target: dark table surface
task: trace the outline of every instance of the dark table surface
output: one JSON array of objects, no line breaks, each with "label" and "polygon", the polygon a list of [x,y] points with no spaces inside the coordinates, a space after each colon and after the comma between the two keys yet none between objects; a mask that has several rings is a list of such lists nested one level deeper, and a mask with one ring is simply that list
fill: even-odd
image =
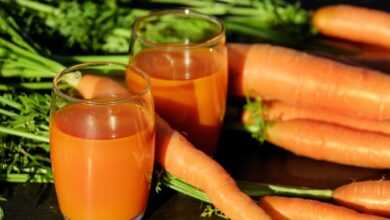
[{"label": "dark table surface", "polygon": [[[370,179],[390,178],[390,171],[359,168],[340,165],[299,157],[269,145],[260,145],[243,132],[223,131],[216,158],[236,179],[281,184],[322,188],[333,188],[352,181]],[[0,194],[7,198],[7,202],[0,202],[0,206],[4,209],[6,220],[61,220],[56,201],[53,184],[14,184],[0,183]],[[164,187],[160,194],[152,193],[145,217],[149,220],[194,220],[201,219],[200,214],[206,205],[186,196],[176,193]],[[350,3],[390,11],[390,1],[378,0],[337,1],[333,0],[308,0],[303,2],[303,6],[309,9],[333,3]],[[390,70],[390,60],[384,60],[386,70]],[[215,216],[207,219],[216,220],[221,218]]]},{"label": "dark table surface", "polygon": [[[220,144],[221,148],[217,155],[218,160],[236,179],[270,183],[312,187],[321,188],[333,188],[346,183],[356,180],[390,178],[390,170],[379,170],[359,168],[318,161],[296,156],[266,144],[261,146],[253,140],[246,134],[235,131],[225,131]],[[55,197],[54,188],[52,184],[2,184],[0,187],[0,193],[6,196],[8,201],[1,205],[5,210],[5,215],[7,220],[61,220]],[[200,202],[186,196],[174,192],[164,187],[162,192],[158,194],[152,193],[145,219],[154,220],[179,220],[183,219],[190,220],[201,219],[200,215],[206,204]],[[215,216],[207,219],[214,220],[221,219]]]},{"label": "dark table surface", "polygon": [[[349,182],[357,180],[371,179],[390,178],[390,170],[377,170],[352,167],[317,161],[293,155],[269,145],[264,145],[260,146],[256,143],[252,142],[248,136],[242,134],[232,133],[225,133],[224,142],[224,146],[228,146],[218,155],[218,159],[224,166],[236,179],[270,183],[288,185],[302,186],[318,188],[333,188]],[[190,220],[196,220],[203,219],[199,216],[206,205],[191,198],[179,194],[175,194],[169,198],[161,206],[153,211],[148,219],[155,220],[179,220],[183,219]],[[211,220],[223,219],[215,216]]]}]

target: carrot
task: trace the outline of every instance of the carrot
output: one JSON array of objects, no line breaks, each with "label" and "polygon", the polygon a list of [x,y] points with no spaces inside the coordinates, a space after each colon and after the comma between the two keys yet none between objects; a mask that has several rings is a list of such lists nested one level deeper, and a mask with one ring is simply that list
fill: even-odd
[{"label": "carrot", "polygon": [[308,157],[319,160],[323,160],[343,164],[371,168],[390,168],[390,137],[384,135],[362,131],[355,130],[330,124],[305,120],[292,120],[283,122],[274,122],[265,129],[266,133],[266,140],[280,147],[299,155]]},{"label": "carrot", "polygon": [[381,180],[383,181],[368,181],[354,182],[350,184],[344,185],[334,190],[333,194],[333,198],[339,203],[353,208],[365,212],[377,214],[386,216],[390,217],[390,181]]},{"label": "carrot", "polygon": [[[324,200],[331,201],[331,199],[336,202],[340,203],[351,208],[380,215],[388,215],[389,210],[388,205],[389,196],[386,192],[389,188],[390,181],[381,181],[365,181],[344,185],[334,190],[324,189],[317,189],[298,187],[276,185],[251,182],[238,182],[242,191],[253,197],[259,197],[272,195],[277,196],[290,196]],[[162,178],[165,185],[177,191],[185,194],[201,201],[209,203],[210,201],[206,194],[193,186],[166,173]],[[274,218],[279,217],[279,219],[284,219],[281,215],[274,212],[269,214]],[[265,205],[264,209],[268,212],[270,211]],[[315,215],[309,213],[305,216]],[[291,216],[284,216],[290,219]],[[292,210],[290,214],[295,214]]]},{"label": "carrot", "polygon": [[[233,220],[272,220],[249,196],[241,192],[233,179],[218,163],[201,151],[197,149],[181,134],[177,131],[173,129],[161,118],[156,115],[156,158],[163,168],[175,176],[204,191],[210,199],[212,203],[226,215]],[[88,95],[92,98],[96,95],[102,95],[109,94],[113,91],[122,91],[123,87],[118,83],[108,78],[86,75],[77,83],[77,89],[81,94]],[[84,80],[88,76],[88,80]]]},{"label": "carrot", "polygon": [[[388,188],[389,181],[386,182],[382,180],[383,181],[366,181],[349,184],[339,187],[333,191],[328,189],[313,189],[300,187],[284,186],[251,182],[238,182],[242,191],[253,197],[274,196],[280,196],[299,197],[331,201],[331,200],[362,211],[367,211],[373,214],[385,215],[388,214],[388,207],[384,206],[385,205],[376,206],[376,204],[384,204],[389,201],[389,196],[384,193]],[[181,180],[166,173],[162,178],[165,185],[177,191],[201,201],[209,203],[210,201],[206,194],[193,186],[184,182]],[[283,216],[282,213],[278,212],[279,207],[282,209],[281,205],[275,209],[267,204],[262,207],[275,219],[296,219],[291,217],[302,214],[303,214],[302,220],[310,217],[319,215],[314,204],[313,210],[303,204],[302,203],[303,209],[307,209],[310,211],[304,210],[299,210],[297,206],[295,211],[290,209],[295,209],[292,205],[291,206],[284,205],[282,212],[286,211],[287,215]],[[326,214],[325,219],[335,219],[334,215]],[[310,200],[299,200],[310,205],[314,203]],[[348,203],[344,202],[340,202],[340,200],[349,200]],[[372,207],[371,209],[367,209],[368,205]],[[295,213],[300,211],[304,213]],[[306,211],[311,213],[305,213]]]},{"label": "carrot", "polygon": [[382,217],[359,213],[353,210],[343,207],[327,203],[321,202],[314,200],[295,198],[284,197],[274,196],[265,196],[260,199],[259,205],[275,220],[343,220],[382,220],[387,219]]},{"label": "carrot", "polygon": [[[263,102],[264,108],[263,116],[265,120],[272,121],[286,121],[296,119],[305,119],[318,121],[330,123],[339,125],[360,130],[370,131],[375,132],[386,134],[390,134],[390,121],[383,121],[364,119],[346,116],[322,109],[318,108],[300,107],[283,102],[277,101],[272,101],[268,102]],[[244,117],[251,117],[246,115],[251,113],[247,111],[244,113]]]},{"label": "carrot", "polygon": [[205,154],[196,148],[190,143],[177,131],[173,129],[161,118],[157,117],[156,157],[160,164],[170,173],[184,181],[204,191],[214,205],[230,218],[234,220],[244,219],[253,220],[272,219],[260,208],[259,208],[253,200],[242,192],[240,190],[234,181],[226,171],[220,165]]},{"label": "carrot", "polygon": [[128,92],[126,88],[115,81],[107,77],[92,75],[83,75],[77,85],[77,88],[79,92],[83,97],[87,99],[96,98],[113,97],[115,96],[120,97],[129,95],[128,94]]},{"label": "carrot", "polygon": [[239,44],[231,44],[228,46],[229,52],[230,84],[232,94],[238,96],[244,96],[248,94],[254,96],[259,96],[265,100],[280,100],[298,106],[303,106],[315,108],[324,108],[328,110],[355,117],[368,118],[378,120],[390,119],[390,76],[378,71],[346,65],[329,59],[318,57],[286,48],[276,46],[257,44],[251,46]]},{"label": "carrot", "polygon": [[321,33],[328,36],[340,38],[352,41],[378,45],[390,48],[390,13],[382,11],[360,7],[347,5],[334,5],[320,8],[313,14],[312,21],[315,28]]}]

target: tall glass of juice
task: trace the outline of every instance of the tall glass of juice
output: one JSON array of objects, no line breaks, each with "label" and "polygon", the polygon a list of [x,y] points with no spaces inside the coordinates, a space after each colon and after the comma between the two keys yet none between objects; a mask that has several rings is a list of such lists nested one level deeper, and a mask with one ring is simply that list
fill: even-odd
[{"label": "tall glass of juice", "polygon": [[137,79],[137,85],[125,84],[125,73],[128,69],[127,65],[118,63],[85,63],[68,68],[55,76],[50,121],[50,134],[51,158],[56,192],[60,209],[65,218],[71,220],[123,220],[140,219],[146,207],[152,174],[154,155],[154,111],[149,78],[133,70],[131,77]]},{"label": "tall glass of juice", "polygon": [[[157,113],[167,120],[172,126],[181,131],[200,149],[209,154],[213,154],[216,150],[217,143],[225,111],[227,87],[227,54],[225,44],[225,34],[223,25],[217,19],[184,9],[185,10],[176,10],[160,11],[138,19],[133,26],[132,40],[130,50],[130,63],[136,70],[148,74],[151,78],[152,91]],[[127,83],[135,83],[131,77],[127,77]]]}]

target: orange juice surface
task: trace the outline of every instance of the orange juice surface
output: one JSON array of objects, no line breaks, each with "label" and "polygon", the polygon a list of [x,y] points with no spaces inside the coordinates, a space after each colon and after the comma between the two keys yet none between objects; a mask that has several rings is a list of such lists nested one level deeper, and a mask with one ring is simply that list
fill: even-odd
[{"label": "orange juice surface", "polygon": [[59,110],[52,115],[50,139],[51,149],[51,157],[56,190],[61,211],[69,220],[130,220],[142,214],[146,206],[151,179],[154,156],[154,123],[151,116],[147,115],[144,110],[134,104],[128,103],[118,103],[114,105],[71,104]]},{"label": "orange juice surface", "polygon": [[[227,86],[227,70],[226,51],[224,47],[216,48],[195,48],[186,50],[150,49],[144,50],[136,55],[133,60],[133,66],[146,73],[151,77],[152,92],[154,99],[156,112],[164,118],[176,129],[185,133],[193,144],[208,154],[214,153],[217,144],[219,133],[225,110]],[[130,76],[127,80],[129,84],[133,83]]]}]

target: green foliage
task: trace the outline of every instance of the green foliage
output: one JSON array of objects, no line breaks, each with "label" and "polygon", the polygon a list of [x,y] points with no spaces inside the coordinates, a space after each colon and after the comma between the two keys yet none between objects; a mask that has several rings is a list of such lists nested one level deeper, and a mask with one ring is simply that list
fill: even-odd
[{"label": "green foliage", "polygon": [[[3,220],[4,218],[4,212],[1,206],[0,207],[0,220]],[[6,199],[4,197],[0,196],[0,202],[6,201]]]},{"label": "green foliage", "polygon": [[[41,134],[44,130],[46,132],[42,133],[47,135],[47,126],[49,121],[48,116],[50,108],[50,96],[46,94],[32,93],[26,94],[22,93],[17,95],[15,94],[5,93],[0,96],[0,105],[4,111],[5,110],[15,112],[16,115],[10,120],[5,120],[0,123],[3,126],[10,128],[20,129],[37,134]],[[41,127],[44,126],[44,128]]]},{"label": "green foliage", "polygon": [[83,50],[98,51],[102,50],[108,52],[127,52],[130,39],[130,28],[136,16],[125,12],[129,12],[118,8],[115,4],[110,1],[106,1],[102,4],[98,4],[92,1],[86,1],[80,4],[80,3],[73,1],[68,2],[64,1],[61,1],[59,7],[54,13],[50,14],[46,17],[46,25],[66,37],[66,42],[70,48],[77,43]]},{"label": "green foliage", "polygon": [[265,141],[266,137],[266,132],[265,130],[267,125],[263,117],[263,106],[260,98],[256,98],[254,101],[249,98],[247,98],[247,102],[244,107],[245,110],[250,113],[246,124],[244,124],[245,129],[252,135],[252,137],[262,143]]},{"label": "green foliage", "polygon": [[0,180],[9,179],[9,175],[18,174],[33,174],[37,173],[46,175],[49,180],[51,176],[50,170],[49,147],[48,143],[44,141],[48,136],[49,124],[50,96],[45,94],[32,93],[28,94],[15,94],[5,93],[0,96],[0,162]]},{"label": "green foliage", "polygon": [[[6,78],[15,77],[35,79],[38,80],[42,78],[52,78],[56,72],[63,68],[62,66],[56,63],[50,62],[45,58],[18,46],[10,42],[0,39],[0,76]],[[32,59],[30,58],[35,57]]]},{"label": "green foliage", "polygon": [[296,45],[302,42],[314,34],[310,24],[310,16],[308,12],[300,7],[298,3],[293,4],[284,0],[193,0],[189,1],[185,0],[148,0],[151,2],[156,3],[173,4],[186,6],[191,8],[196,11],[210,15],[219,16],[223,21],[229,35],[233,35],[239,38],[246,37],[264,41],[277,43],[281,44]]},{"label": "green foliage", "polygon": [[47,78],[51,79],[56,72],[60,71],[63,67],[62,65],[48,58],[40,53],[41,49],[36,49],[35,44],[31,44],[22,33],[21,29],[12,17],[2,9],[0,9],[0,76],[1,78],[0,91],[8,90],[12,90],[16,88],[24,88],[35,89],[48,88],[47,82],[43,82],[42,79]]},{"label": "green foliage", "polygon": [[228,219],[228,217],[223,214],[220,210],[216,209],[213,205],[207,204],[205,208],[201,214],[200,216],[204,218],[207,217],[211,217],[215,215],[216,216],[220,217],[224,219]]},{"label": "green foliage", "polygon": [[2,220],[4,217],[4,213],[1,207],[0,208],[0,220]]},{"label": "green foliage", "polygon": [[156,183],[155,190],[156,193],[160,193],[162,190],[162,184],[160,181]]},{"label": "green foliage", "polygon": [[183,43],[187,42],[196,43],[202,42],[212,37],[218,31],[219,27],[214,23],[201,19],[194,17],[184,17],[165,15],[158,20],[149,21],[145,26],[141,28],[142,35],[148,40],[157,43]]},{"label": "green foliage", "polygon": [[115,0],[105,1],[94,1],[90,0],[81,2],[73,0],[68,2],[64,0],[50,3],[40,3],[26,0],[7,3],[14,15],[24,19],[17,20],[26,27],[27,31],[33,35],[35,40],[41,43],[46,43],[39,40],[52,41],[56,44],[58,50],[62,50],[59,42],[63,42],[66,48],[79,48],[84,51],[95,52],[106,52],[110,53],[127,52],[131,34],[131,27],[135,19],[140,16],[146,15],[148,12],[144,10],[119,7]]},{"label": "green foliage", "polygon": [[[80,1],[75,0],[45,1],[38,2],[30,0],[20,0],[16,1],[6,0],[0,0],[6,9],[10,11],[25,32],[32,36],[34,40],[43,45],[47,46],[56,53],[62,52],[71,53],[75,51],[85,53],[128,53],[131,34],[131,28],[136,18],[149,14],[149,10],[130,7],[136,4],[121,0],[95,1],[90,0]],[[224,22],[228,35],[234,40],[247,38],[282,44],[297,45],[313,35],[310,24],[309,13],[303,9],[297,4],[293,4],[283,0],[190,0],[149,0],[141,5],[151,8],[158,8],[158,3],[163,3],[173,7],[178,6],[184,6],[205,14],[218,16]],[[179,42],[185,37],[190,37],[192,42],[196,42],[210,34],[210,31],[204,31],[196,26],[206,26],[199,22],[184,20],[166,20],[164,25],[150,27],[147,31],[151,39],[157,42]]]},{"label": "green foliage", "polygon": [[[14,42],[18,45],[23,47],[27,49],[28,51],[35,52],[35,49],[28,44],[23,37],[19,34],[20,30],[20,28],[16,23],[12,17],[3,9],[0,9],[0,35],[7,35],[10,40]],[[4,49],[0,48],[0,57],[2,57],[6,55],[6,51]]]}]

